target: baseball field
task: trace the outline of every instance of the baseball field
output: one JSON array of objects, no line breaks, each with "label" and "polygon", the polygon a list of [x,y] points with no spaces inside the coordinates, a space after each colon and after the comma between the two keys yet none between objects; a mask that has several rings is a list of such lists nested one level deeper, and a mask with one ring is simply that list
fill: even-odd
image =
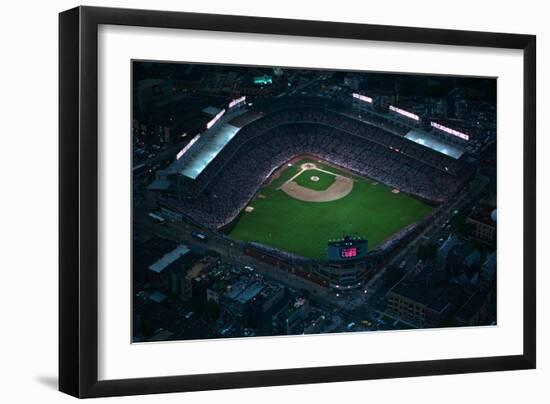
[{"label": "baseball field", "polygon": [[432,208],[421,201],[383,184],[375,182],[367,178],[354,176],[340,169],[310,158],[303,158],[276,171],[269,182],[262,187],[242,214],[229,234],[237,240],[258,242],[307,257],[322,259],[326,258],[327,241],[341,237],[344,233],[362,236],[368,239],[370,249],[374,248],[395,233],[410,224],[420,220],[428,214]]}]

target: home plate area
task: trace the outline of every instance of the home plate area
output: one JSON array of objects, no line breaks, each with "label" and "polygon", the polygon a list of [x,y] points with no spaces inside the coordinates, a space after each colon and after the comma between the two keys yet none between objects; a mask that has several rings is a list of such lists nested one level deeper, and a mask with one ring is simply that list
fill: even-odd
[{"label": "home plate area", "polygon": [[[281,186],[280,189],[288,195],[296,199],[309,202],[331,202],[345,197],[353,190],[353,180],[344,176],[332,172],[322,168],[313,163],[305,163],[300,166],[300,171]],[[312,188],[306,183],[298,184],[300,175],[311,170],[316,171],[316,175],[312,173],[306,177],[311,183],[320,184]],[[330,177],[328,184],[327,182],[327,174]],[[324,176],[322,184],[320,175]],[[322,186],[327,184],[326,189]]]}]

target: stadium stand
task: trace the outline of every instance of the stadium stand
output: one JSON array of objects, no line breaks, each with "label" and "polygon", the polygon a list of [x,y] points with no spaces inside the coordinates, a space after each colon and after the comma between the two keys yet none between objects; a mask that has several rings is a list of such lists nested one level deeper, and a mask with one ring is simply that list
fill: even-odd
[{"label": "stadium stand", "polygon": [[429,201],[438,203],[443,202],[457,191],[466,178],[466,171],[462,160],[449,157],[382,128],[326,108],[303,106],[294,106],[273,111],[241,128],[238,133],[193,181],[178,179],[179,183],[168,192],[158,194],[158,203],[184,215],[194,221],[215,229],[225,226],[236,218],[274,170],[299,155],[312,155],[362,176],[368,177]]}]

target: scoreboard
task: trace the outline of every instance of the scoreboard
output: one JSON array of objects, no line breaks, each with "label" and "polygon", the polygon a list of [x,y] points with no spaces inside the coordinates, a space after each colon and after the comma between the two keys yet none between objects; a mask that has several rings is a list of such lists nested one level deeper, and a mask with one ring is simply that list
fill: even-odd
[{"label": "scoreboard", "polygon": [[339,253],[340,251],[340,258],[346,259],[349,258],[353,258],[357,257],[358,252],[358,248],[355,246],[351,247],[344,247],[340,248]]},{"label": "scoreboard", "polygon": [[357,260],[366,256],[368,249],[368,241],[365,239],[346,236],[342,239],[333,241],[329,241],[327,251],[327,256],[330,261],[339,261],[341,262]]}]

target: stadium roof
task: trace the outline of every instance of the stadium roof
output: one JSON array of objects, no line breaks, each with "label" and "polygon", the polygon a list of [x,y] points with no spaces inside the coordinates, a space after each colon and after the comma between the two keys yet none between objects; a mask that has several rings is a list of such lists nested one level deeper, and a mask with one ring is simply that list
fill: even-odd
[{"label": "stadium roof", "polygon": [[166,174],[173,174],[178,173],[192,179],[196,179],[238,132],[242,126],[232,124],[234,119],[248,111],[243,108],[238,108],[237,110],[226,114],[213,126],[194,138],[185,148],[180,151],[181,156],[165,169]]},{"label": "stadium roof", "polygon": [[199,175],[208,165],[221,151],[238,132],[240,129],[229,124],[222,124],[203,133],[191,149],[178,160],[180,174],[188,177],[195,180]]},{"label": "stadium roof", "polygon": [[446,155],[455,159],[459,159],[464,152],[463,148],[459,146],[445,141],[433,135],[419,130],[413,129],[408,132],[405,137],[410,140],[436,151]]},{"label": "stadium roof", "polygon": [[185,245],[180,245],[170,252],[166,254],[158,260],[149,266],[149,270],[158,273],[162,272],[166,268],[180,258],[187,254],[191,250]]}]

